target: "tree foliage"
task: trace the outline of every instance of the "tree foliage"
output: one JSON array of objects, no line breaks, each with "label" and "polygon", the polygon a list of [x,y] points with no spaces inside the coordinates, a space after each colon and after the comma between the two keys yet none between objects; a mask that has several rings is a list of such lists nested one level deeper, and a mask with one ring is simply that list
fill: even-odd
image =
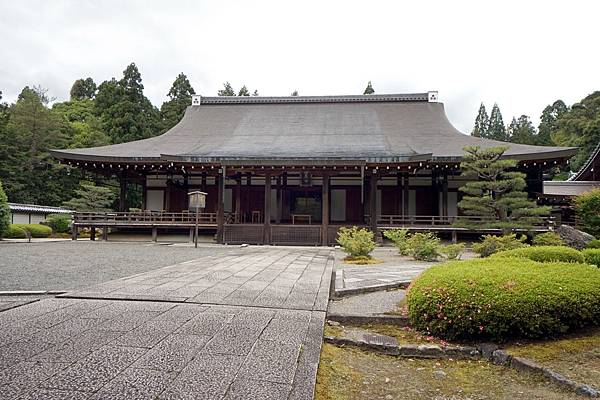
[{"label": "tree foliage", "polygon": [[363,93],[364,95],[368,95],[373,94],[375,93],[374,89],[373,89],[371,81],[368,81],[368,83]]},{"label": "tree foliage", "polygon": [[111,206],[116,197],[115,191],[108,187],[98,186],[94,183],[89,181],[81,181],[79,184],[79,188],[75,190],[75,196],[70,200],[63,203],[64,207],[77,211],[84,212],[105,212],[111,210]]},{"label": "tree foliage", "polygon": [[238,94],[238,96],[250,96],[250,92],[249,91],[245,85],[243,85],[240,90]]},{"label": "tree foliage", "polygon": [[[509,230],[516,228],[529,228],[535,223],[540,221],[541,216],[548,215],[550,211],[549,207],[539,207],[534,201],[527,199],[525,174],[514,170],[517,164],[515,160],[503,158],[504,153],[509,147],[496,147],[485,149],[475,146],[464,148],[466,153],[461,164],[462,176],[472,179],[459,189],[465,194],[458,204],[465,216],[476,216],[486,218],[487,227]],[[459,219],[458,224],[467,227],[482,227],[481,221],[473,222],[466,218]]]},{"label": "tree foliage", "polygon": [[0,183],[0,239],[4,236],[7,231],[10,224],[10,211],[8,205],[8,199],[3,189],[1,181]]},{"label": "tree foliage", "polygon": [[218,96],[236,96],[236,94],[233,88],[229,82],[225,82],[224,84],[224,88],[218,91]]},{"label": "tree foliage", "polygon": [[161,131],[164,132],[176,125],[182,118],[187,108],[191,103],[192,95],[196,94],[187,77],[184,73],[180,73],[176,78],[172,85],[172,86],[167,95],[169,100],[163,103],[160,110],[161,124]]},{"label": "tree foliage", "polygon": [[77,79],[72,86],[70,93],[70,97],[71,101],[76,101],[88,99],[93,99],[96,93],[97,87],[95,83],[92,78],[89,77],[85,79]]},{"label": "tree foliage", "polygon": [[538,127],[538,138],[537,143],[540,145],[553,145],[552,134],[559,129],[558,122],[569,110],[569,109],[563,101],[559,99],[552,104],[545,107],[540,118],[540,123]]},{"label": "tree foliage", "polygon": [[475,122],[474,128],[471,134],[476,137],[487,137],[488,132],[489,128],[489,117],[484,104],[481,103]]},{"label": "tree foliage", "polygon": [[506,128],[504,124],[502,115],[499,106],[495,103],[490,114],[489,125],[487,133],[485,137],[496,140],[503,141],[507,141],[508,139],[506,132]]},{"label": "tree foliage", "polygon": [[533,145],[537,143],[537,134],[536,130],[528,116],[522,115],[517,119],[513,118],[508,128],[507,132],[509,141],[513,143],[517,143],[524,144]]}]

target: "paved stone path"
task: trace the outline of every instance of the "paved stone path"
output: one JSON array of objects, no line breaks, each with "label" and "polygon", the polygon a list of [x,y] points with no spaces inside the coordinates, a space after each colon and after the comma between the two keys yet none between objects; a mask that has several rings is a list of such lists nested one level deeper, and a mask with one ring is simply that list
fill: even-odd
[{"label": "paved stone path", "polygon": [[69,294],[72,298],[45,299],[0,313],[0,399],[311,399],[313,395],[333,260],[328,250],[259,249],[243,249],[237,253],[219,257],[207,256],[200,259],[113,281]]},{"label": "paved stone path", "polygon": [[405,290],[392,290],[388,291],[378,291],[370,293],[360,294],[347,297],[337,300],[333,300],[329,302],[328,314],[348,316],[363,316],[368,317],[385,315],[387,313],[398,312],[398,303],[405,298]]}]

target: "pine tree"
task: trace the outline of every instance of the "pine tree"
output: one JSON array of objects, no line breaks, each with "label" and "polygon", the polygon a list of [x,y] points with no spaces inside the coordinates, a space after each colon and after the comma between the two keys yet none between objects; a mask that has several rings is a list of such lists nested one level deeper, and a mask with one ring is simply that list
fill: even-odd
[{"label": "pine tree", "polygon": [[191,103],[192,96],[195,92],[188,79],[184,73],[180,73],[176,78],[172,85],[172,86],[167,95],[169,99],[168,101],[163,103],[160,109],[162,132],[164,132],[176,125],[182,118],[187,108]]},{"label": "pine tree", "polygon": [[553,145],[552,135],[559,129],[558,120],[570,110],[562,100],[557,100],[552,105],[548,105],[543,111],[540,118],[540,122],[538,129],[537,144],[542,145]]},{"label": "pine tree", "polygon": [[368,83],[363,93],[364,95],[368,95],[373,94],[375,93],[374,89],[373,89],[371,81],[368,81]]},{"label": "pine tree", "polygon": [[507,141],[508,139],[506,132],[506,128],[504,124],[501,112],[497,104],[495,103],[490,114],[489,127],[486,137],[492,139],[502,141]]},{"label": "pine tree", "polygon": [[255,90],[252,95],[253,96],[259,96],[259,94],[257,90]]},{"label": "pine tree", "polygon": [[70,93],[70,98],[72,101],[76,100],[93,99],[96,93],[97,87],[92,78],[89,77],[85,79],[77,79],[72,86]]},{"label": "pine tree", "polygon": [[6,195],[3,189],[1,181],[0,183],[0,238],[2,238],[6,233],[8,229],[10,222],[10,211],[8,205],[8,200]]},{"label": "pine tree", "polygon": [[160,133],[160,117],[159,112],[144,95],[141,75],[136,65],[132,63],[125,69],[122,80],[117,81],[113,79],[102,83],[99,87],[95,103],[96,112],[100,117],[104,131],[110,136],[112,143],[120,143],[152,137]]},{"label": "pine tree", "polygon": [[93,182],[85,181],[81,181],[78,189],[75,190],[76,196],[70,200],[63,203],[64,207],[77,211],[84,212],[104,212],[111,211],[111,206],[116,197],[116,195],[111,188],[101,186],[97,186]]},{"label": "pine tree", "polygon": [[507,230],[518,228],[529,228],[535,223],[541,221],[541,216],[549,215],[550,207],[537,207],[537,202],[527,199],[525,173],[515,171],[517,164],[516,160],[503,158],[504,153],[509,147],[497,147],[482,149],[478,146],[471,146],[464,149],[466,153],[461,164],[461,176],[471,180],[459,189],[465,194],[458,205],[464,215],[469,216],[483,217],[486,221],[473,221],[466,218],[459,218],[456,225],[471,228],[497,228]]},{"label": "pine tree", "polygon": [[224,88],[223,89],[218,91],[218,96],[236,96],[235,92],[230,83],[229,82],[225,82],[224,84]]},{"label": "pine tree", "polygon": [[518,120],[513,117],[513,118],[509,126],[507,134],[510,142],[514,143],[525,144],[529,144],[531,145],[536,143],[536,131],[528,116],[524,115],[521,115]]},{"label": "pine tree", "polygon": [[482,101],[480,106],[478,114],[475,121],[475,125],[471,135],[477,137],[487,137],[487,133],[489,129],[489,117],[486,110],[485,106]]},{"label": "pine tree", "polygon": [[299,91],[295,90],[291,93],[291,96],[296,97],[294,96],[299,96],[298,92]]},{"label": "pine tree", "polygon": [[238,94],[238,96],[250,96],[250,93],[245,85],[243,85]]}]

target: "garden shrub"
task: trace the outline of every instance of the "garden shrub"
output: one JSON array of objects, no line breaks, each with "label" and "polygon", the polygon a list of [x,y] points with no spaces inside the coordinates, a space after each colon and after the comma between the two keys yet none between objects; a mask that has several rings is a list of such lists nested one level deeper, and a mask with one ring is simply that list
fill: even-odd
[{"label": "garden shrub", "polygon": [[413,234],[406,240],[409,248],[409,253],[415,260],[430,261],[436,261],[440,255],[439,251],[440,247],[440,239],[434,234],[429,232],[423,233],[419,232]]},{"label": "garden shrub", "polygon": [[375,249],[374,234],[370,230],[354,226],[350,228],[343,227],[339,229],[337,241],[351,258],[360,257],[370,257],[370,253]]},{"label": "garden shrub", "polygon": [[564,246],[565,244],[558,234],[554,232],[546,232],[541,234],[535,235],[532,240],[532,244],[535,246]]},{"label": "garden shrub", "polygon": [[577,196],[574,200],[575,210],[576,214],[579,218],[582,230],[592,235],[596,236],[600,236],[600,189],[594,189]]},{"label": "garden shrub", "polygon": [[1,181],[0,183],[0,238],[6,235],[9,228],[10,222],[10,210],[8,204],[8,199],[3,189]]},{"label": "garden shrub", "polygon": [[587,243],[586,248],[591,249],[600,249],[600,240],[596,239],[593,240]]},{"label": "garden shrub", "polygon": [[393,229],[391,230],[387,230],[383,232],[384,236],[392,241],[397,248],[400,255],[405,256],[409,255],[410,249],[408,243],[408,230],[404,229]]},{"label": "garden shrub", "polygon": [[69,228],[71,223],[71,216],[67,214],[54,214],[47,217],[43,224],[50,227],[55,233],[65,233],[69,232]]},{"label": "garden shrub", "polygon": [[30,233],[32,238],[44,238],[52,236],[52,229],[47,226],[39,224],[13,224],[12,226],[18,227]]},{"label": "garden shrub", "polygon": [[505,250],[509,250],[528,246],[525,242],[528,238],[523,235],[518,239],[515,233],[500,236],[490,235],[484,235],[481,242],[473,244],[473,251],[483,257],[487,257],[497,252]]},{"label": "garden shrub", "polygon": [[492,258],[526,258],[540,262],[550,262],[554,261],[563,262],[571,262],[584,263],[585,261],[583,254],[579,250],[564,246],[535,246],[531,247],[509,250],[498,252],[493,255]]},{"label": "garden shrub", "polygon": [[582,250],[582,253],[586,263],[600,267],[600,249],[592,248],[594,249],[586,249]]},{"label": "garden shrub", "polygon": [[9,225],[7,230],[5,233],[4,237],[7,238],[26,238],[27,236],[27,232],[22,227],[13,224]]},{"label": "garden shrub", "polygon": [[490,339],[498,341],[521,337],[539,338],[566,332],[574,329],[600,324],[600,269],[590,265],[557,262],[545,263],[524,259],[487,258],[464,261],[453,261],[429,268],[413,281],[407,293],[408,313],[412,326],[418,330],[446,339]]},{"label": "garden shrub", "polygon": [[455,243],[457,244],[452,244],[444,246],[441,247],[440,251],[448,260],[460,259],[465,247],[465,243]]}]

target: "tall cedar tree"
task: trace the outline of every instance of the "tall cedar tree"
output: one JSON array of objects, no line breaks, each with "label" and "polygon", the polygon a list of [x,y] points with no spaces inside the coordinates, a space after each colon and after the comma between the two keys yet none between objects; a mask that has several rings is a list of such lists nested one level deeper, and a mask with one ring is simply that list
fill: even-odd
[{"label": "tall cedar tree", "polygon": [[116,197],[116,195],[112,189],[108,187],[98,186],[92,182],[86,181],[81,181],[78,189],[75,190],[75,196],[70,200],[63,203],[64,207],[78,211],[85,212],[93,211],[96,212],[104,212],[111,211],[111,206]]},{"label": "tall cedar tree", "polygon": [[479,109],[478,114],[475,121],[475,125],[471,135],[477,137],[487,137],[487,133],[489,129],[489,117],[486,110],[485,106],[482,101]]},{"label": "tall cedar tree", "polygon": [[70,196],[76,182],[67,167],[61,165],[49,155],[48,149],[67,147],[71,127],[48,108],[49,99],[45,90],[38,87],[33,88],[25,87],[19,96],[17,102],[10,107],[8,121],[0,135],[0,178],[3,182],[6,193],[10,201],[17,202],[47,205],[59,204]]},{"label": "tall cedar tree", "polygon": [[554,143],[551,135],[559,129],[558,121],[570,110],[563,101],[559,99],[552,104],[545,107],[541,115],[538,130],[537,144],[542,145],[554,145]]},{"label": "tall cedar tree", "polygon": [[113,79],[102,83],[99,87],[95,103],[97,113],[100,117],[103,129],[111,139],[112,143],[120,143],[152,137],[160,133],[159,120],[159,112],[144,95],[141,75],[136,65],[132,63],[125,69],[122,80],[117,81]]},{"label": "tall cedar tree", "polygon": [[462,176],[471,180],[459,189],[465,194],[458,205],[464,215],[483,217],[487,222],[483,224],[479,221],[475,222],[471,221],[467,218],[458,218],[457,225],[470,228],[498,228],[507,231],[517,228],[529,228],[535,223],[541,221],[541,217],[549,214],[550,207],[539,207],[535,201],[529,200],[525,191],[526,186],[525,173],[515,171],[517,164],[516,160],[502,158],[508,147],[497,147],[482,149],[478,146],[465,147],[464,160],[461,164]]},{"label": "tall cedar tree", "polygon": [[299,94],[297,90],[295,90],[291,93],[291,96],[295,97],[300,95]]},{"label": "tall cedar tree", "polygon": [[75,100],[52,104],[52,112],[62,119],[64,123],[70,126],[71,132],[68,147],[73,148],[93,147],[111,144],[111,138],[103,132],[100,120],[94,113],[94,102],[91,98],[90,99]]},{"label": "tall cedar tree", "polygon": [[489,128],[485,137],[490,139],[502,141],[509,141],[506,132],[506,128],[504,124],[501,112],[497,104],[495,103],[492,109],[490,116],[489,124]]},{"label": "tall cedar tree", "polygon": [[187,77],[184,73],[180,73],[176,78],[172,85],[172,86],[167,95],[169,100],[163,103],[160,110],[161,118],[162,132],[165,132],[177,124],[183,116],[187,107],[191,104],[192,95],[194,95],[195,91],[191,85]]},{"label": "tall cedar tree", "polygon": [[525,115],[521,115],[518,119],[513,118],[508,128],[507,134],[510,142],[515,143],[532,145],[537,143],[537,137],[536,130],[531,121],[529,117]]},{"label": "tall cedar tree", "polygon": [[224,88],[218,91],[218,96],[236,96],[236,94],[233,88],[229,82],[225,82],[224,84]]},{"label": "tall cedar tree", "polygon": [[70,99],[73,101],[88,99],[93,99],[96,93],[97,87],[95,83],[92,78],[89,77],[85,79],[77,79],[72,86],[70,92]]},{"label": "tall cedar tree", "polygon": [[259,94],[257,90],[255,90],[252,95],[253,96],[259,96]]},{"label": "tall cedar tree", "polygon": [[2,186],[2,182],[0,182],[0,238],[2,238],[6,233],[8,229],[10,222],[10,211],[8,205],[8,199],[4,191]]},{"label": "tall cedar tree", "polygon": [[368,81],[368,83],[363,93],[364,95],[368,95],[373,94],[375,93],[374,89],[373,89],[371,81]]}]

